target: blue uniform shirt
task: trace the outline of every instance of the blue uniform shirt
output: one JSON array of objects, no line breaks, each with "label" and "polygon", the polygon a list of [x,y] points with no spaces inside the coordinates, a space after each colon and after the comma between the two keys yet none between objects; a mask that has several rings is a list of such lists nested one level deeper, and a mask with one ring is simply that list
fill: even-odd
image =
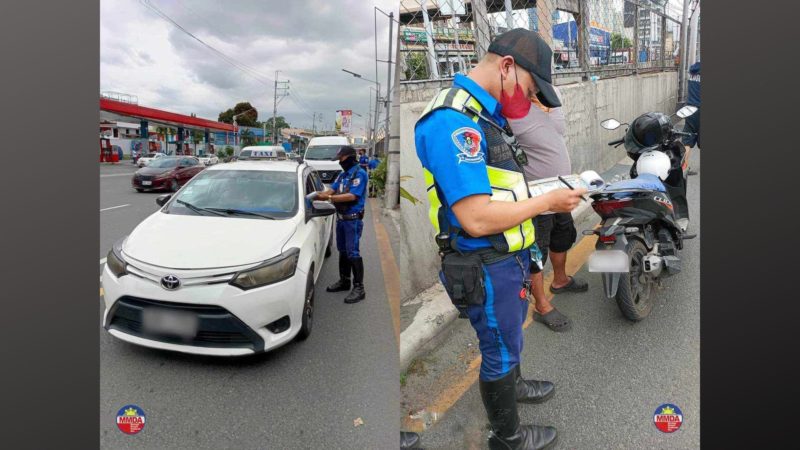
[{"label": "blue uniform shirt", "polygon": [[359,158],[359,166],[360,164],[362,168],[367,168],[369,162],[369,158],[365,155],[364,155]]},{"label": "blue uniform shirt", "polygon": [[337,194],[349,192],[356,196],[356,202],[345,209],[344,214],[352,214],[360,212],[364,210],[366,188],[368,180],[368,175],[366,171],[356,164],[347,171],[341,172],[330,188]]},{"label": "blue uniform shirt", "polygon": [[369,169],[373,170],[377,168],[380,164],[380,159],[376,158],[374,158],[370,160],[368,165]]},{"label": "blue uniform shirt", "polygon": [[700,62],[698,61],[690,67],[688,81],[688,93],[687,104],[700,107]]},{"label": "blue uniform shirt", "polygon": [[[434,111],[418,122],[415,129],[415,142],[417,155],[424,167],[431,172],[444,195],[447,204],[451,206],[467,196],[492,193],[487,173],[485,158],[487,147],[484,134],[480,127],[467,116],[451,109],[446,108]],[[465,89],[484,107],[483,114],[490,115],[499,126],[505,126],[506,120],[500,114],[500,105],[498,101],[471,79],[461,74],[456,74],[452,86]],[[475,250],[492,246],[486,237],[479,238],[459,237],[456,241],[459,249],[463,251]],[[452,226],[461,227],[455,215],[448,209],[447,216]]]}]

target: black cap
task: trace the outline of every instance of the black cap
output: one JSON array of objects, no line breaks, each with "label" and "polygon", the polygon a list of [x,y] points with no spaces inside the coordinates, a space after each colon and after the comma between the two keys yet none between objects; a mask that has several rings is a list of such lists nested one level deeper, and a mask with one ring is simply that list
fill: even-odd
[{"label": "black cap", "polygon": [[342,157],[345,156],[352,156],[356,155],[356,151],[353,147],[349,146],[342,146],[338,151],[336,155],[337,159]]},{"label": "black cap", "polygon": [[544,106],[551,107],[560,107],[561,103],[552,85],[551,67],[552,63],[552,51],[546,42],[536,32],[522,28],[515,28],[496,37],[489,46],[488,52],[503,56],[512,56],[517,64],[530,72],[539,90],[537,97]]}]

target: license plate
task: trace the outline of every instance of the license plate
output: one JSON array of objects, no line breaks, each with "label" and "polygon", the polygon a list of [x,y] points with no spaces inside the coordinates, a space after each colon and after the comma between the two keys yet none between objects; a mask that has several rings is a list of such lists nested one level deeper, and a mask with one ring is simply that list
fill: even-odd
[{"label": "license plate", "polygon": [[195,315],[183,312],[178,312],[156,308],[145,308],[142,313],[142,324],[144,331],[160,334],[165,334],[176,335],[185,338],[191,338],[196,335],[198,328],[198,320]]},{"label": "license plate", "polygon": [[627,254],[621,250],[597,250],[589,257],[588,264],[588,272],[598,272],[611,273],[618,272],[625,273],[629,272],[629,259]]},{"label": "license plate", "polygon": [[152,185],[152,181],[143,181],[140,183],[144,186],[148,186]]}]

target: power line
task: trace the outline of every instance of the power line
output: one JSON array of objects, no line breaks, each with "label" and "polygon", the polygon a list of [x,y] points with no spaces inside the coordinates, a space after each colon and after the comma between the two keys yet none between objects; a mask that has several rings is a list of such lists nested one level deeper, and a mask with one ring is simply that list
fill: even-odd
[{"label": "power line", "polygon": [[[258,71],[258,70],[247,65],[219,50],[192,33],[167,14],[151,3],[150,0],[140,0],[141,5],[142,4],[160,17],[174,26],[179,30],[213,52],[231,65],[257,81],[274,92],[274,80]],[[314,109],[299,93],[295,88],[290,91],[293,102],[306,114],[313,116],[310,111]],[[188,11],[196,16],[197,14],[187,7]]]}]

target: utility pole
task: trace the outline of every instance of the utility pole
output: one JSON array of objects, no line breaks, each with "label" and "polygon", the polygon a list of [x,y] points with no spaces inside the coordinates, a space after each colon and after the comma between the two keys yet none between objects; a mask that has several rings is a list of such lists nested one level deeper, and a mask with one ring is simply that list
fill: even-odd
[{"label": "utility pole", "polygon": [[[387,161],[387,175],[386,179],[384,204],[387,209],[393,209],[398,206],[400,198],[400,147],[399,136],[400,132],[399,101],[399,65],[395,64],[395,69],[394,87],[391,83],[391,24],[390,26],[389,61],[388,68],[390,84],[387,87],[387,128],[384,140],[385,144]],[[390,121],[389,104],[390,106],[390,95],[395,96],[394,109],[395,107],[395,119]],[[398,38],[396,44],[396,54],[399,60],[399,49],[400,43]],[[392,13],[390,13],[390,24],[392,20]]]},{"label": "utility pole", "polygon": [[700,2],[697,0],[691,16],[689,28],[690,35],[689,38],[687,56],[687,71],[696,62],[698,27],[698,21],[700,13]]},{"label": "utility pole", "polygon": [[692,0],[684,0],[681,30],[681,43],[680,41],[681,48],[680,52],[681,58],[679,72],[679,102],[682,103],[686,97],[686,78],[688,70],[687,62],[688,46],[688,25],[689,5]]},{"label": "utility pole", "polygon": [[287,95],[289,81],[278,81],[279,71],[277,69],[275,73],[274,90],[273,124],[273,131],[272,140],[273,145],[278,145],[277,130],[277,125],[276,121],[277,111],[278,97],[279,89],[284,90],[281,94],[281,99]]},{"label": "utility pole", "polygon": [[312,134],[316,135],[316,112],[313,112],[312,115]]}]

